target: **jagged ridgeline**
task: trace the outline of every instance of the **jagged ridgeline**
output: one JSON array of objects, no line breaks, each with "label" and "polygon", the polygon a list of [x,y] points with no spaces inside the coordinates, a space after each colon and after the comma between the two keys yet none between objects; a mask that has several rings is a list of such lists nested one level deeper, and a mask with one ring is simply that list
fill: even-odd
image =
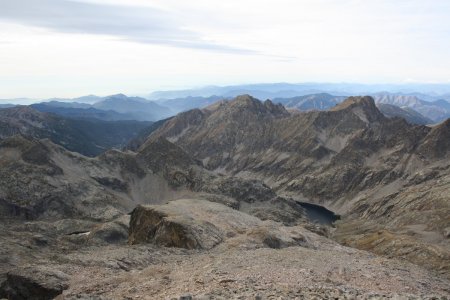
[{"label": "jagged ridgeline", "polygon": [[[375,289],[380,297],[448,295],[450,272],[450,119],[433,126],[415,125],[380,111],[372,97],[353,97],[337,99],[322,95],[317,105],[335,104],[325,111],[293,111],[271,101],[261,101],[248,95],[242,95],[230,100],[222,100],[201,109],[193,109],[155,123],[94,121],[65,118],[23,107],[0,109],[0,236],[2,243],[0,254],[0,296],[19,300],[39,294],[40,299],[50,299],[61,294],[67,298],[85,295],[124,299],[131,294],[155,299],[177,297],[186,292],[196,296],[234,298],[234,291],[252,298],[259,293],[289,298],[310,298],[314,295],[324,298],[370,298]],[[327,222],[317,223],[323,216],[317,216],[321,211],[327,214]]]}]

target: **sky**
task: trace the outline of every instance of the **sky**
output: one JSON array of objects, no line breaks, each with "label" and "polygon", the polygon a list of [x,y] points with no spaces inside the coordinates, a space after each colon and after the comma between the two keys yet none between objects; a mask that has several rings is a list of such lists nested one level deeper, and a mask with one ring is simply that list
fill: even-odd
[{"label": "sky", "polygon": [[144,95],[156,90],[166,90],[214,85],[280,82],[344,82],[367,83],[450,83],[450,1],[446,0],[237,0],[220,1],[210,0],[0,0],[0,99],[23,97],[35,98],[72,97],[90,94],[105,95],[120,93]]}]

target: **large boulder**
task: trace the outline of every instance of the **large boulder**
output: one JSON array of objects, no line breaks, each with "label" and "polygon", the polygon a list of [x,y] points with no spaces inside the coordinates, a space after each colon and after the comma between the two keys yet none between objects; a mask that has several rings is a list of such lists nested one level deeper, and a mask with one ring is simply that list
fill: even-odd
[{"label": "large boulder", "polygon": [[7,273],[7,278],[0,287],[0,296],[13,300],[17,299],[40,300],[53,299],[62,293],[63,291],[69,287],[69,277],[65,273],[42,266],[30,266],[26,267],[18,268]]},{"label": "large boulder", "polygon": [[208,212],[206,206],[213,209],[221,208],[226,206],[206,201],[200,201],[205,205],[205,209],[197,210],[194,208],[199,206],[197,201],[193,200],[177,200],[166,205],[158,206],[151,205],[145,206],[138,206],[133,212],[131,217],[129,233],[129,243],[134,244],[151,242],[161,246],[185,248],[190,249],[210,249],[222,241],[224,236],[224,232],[206,219]]},{"label": "large boulder", "polygon": [[308,245],[307,239],[303,234],[306,230],[300,226],[292,227],[286,227],[279,223],[271,221],[263,221],[255,217],[233,209],[225,205],[204,200],[192,199],[181,199],[162,205],[156,205],[138,206],[133,212],[131,217],[128,242],[132,244],[147,243],[153,243],[161,246],[191,249],[210,249],[223,242],[227,242],[228,245],[249,245],[277,248],[299,245]]},{"label": "large boulder", "polygon": [[95,226],[89,233],[86,238],[92,243],[95,244],[119,244],[126,243],[128,238],[128,228],[130,220],[130,215],[123,215],[111,221],[103,223]]}]

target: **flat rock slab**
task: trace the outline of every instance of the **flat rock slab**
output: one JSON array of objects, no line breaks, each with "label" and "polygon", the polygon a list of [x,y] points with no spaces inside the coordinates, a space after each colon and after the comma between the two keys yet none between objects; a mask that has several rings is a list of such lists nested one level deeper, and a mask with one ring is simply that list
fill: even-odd
[{"label": "flat rock slab", "polygon": [[286,227],[279,223],[271,221],[262,221],[255,217],[233,209],[224,205],[203,200],[191,199],[183,199],[170,202],[165,205],[158,205],[138,206],[132,213],[129,232],[129,244],[152,243],[162,246],[192,249],[210,249],[225,241],[238,245],[249,243],[257,244],[272,248],[280,248],[297,245],[307,245],[306,238],[300,233],[305,230],[300,227]]}]

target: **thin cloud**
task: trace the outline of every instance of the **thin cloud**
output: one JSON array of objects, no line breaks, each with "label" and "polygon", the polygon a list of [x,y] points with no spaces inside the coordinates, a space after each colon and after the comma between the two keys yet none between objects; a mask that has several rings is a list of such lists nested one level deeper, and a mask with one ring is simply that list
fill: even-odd
[{"label": "thin cloud", "polygon": [[113,36],[141,43],[167,45],[175,47],[190,48],[239,54],[260,54],[259,52],[251,50],[222,45],[207,41],[202,36],[195,32],[183,29],[183,24],[179,22],[168,12],[149,7],[124,6],[62,0],[0,0],[0,19],[25,25],[44,28],[65,33],[81,33]]}]

